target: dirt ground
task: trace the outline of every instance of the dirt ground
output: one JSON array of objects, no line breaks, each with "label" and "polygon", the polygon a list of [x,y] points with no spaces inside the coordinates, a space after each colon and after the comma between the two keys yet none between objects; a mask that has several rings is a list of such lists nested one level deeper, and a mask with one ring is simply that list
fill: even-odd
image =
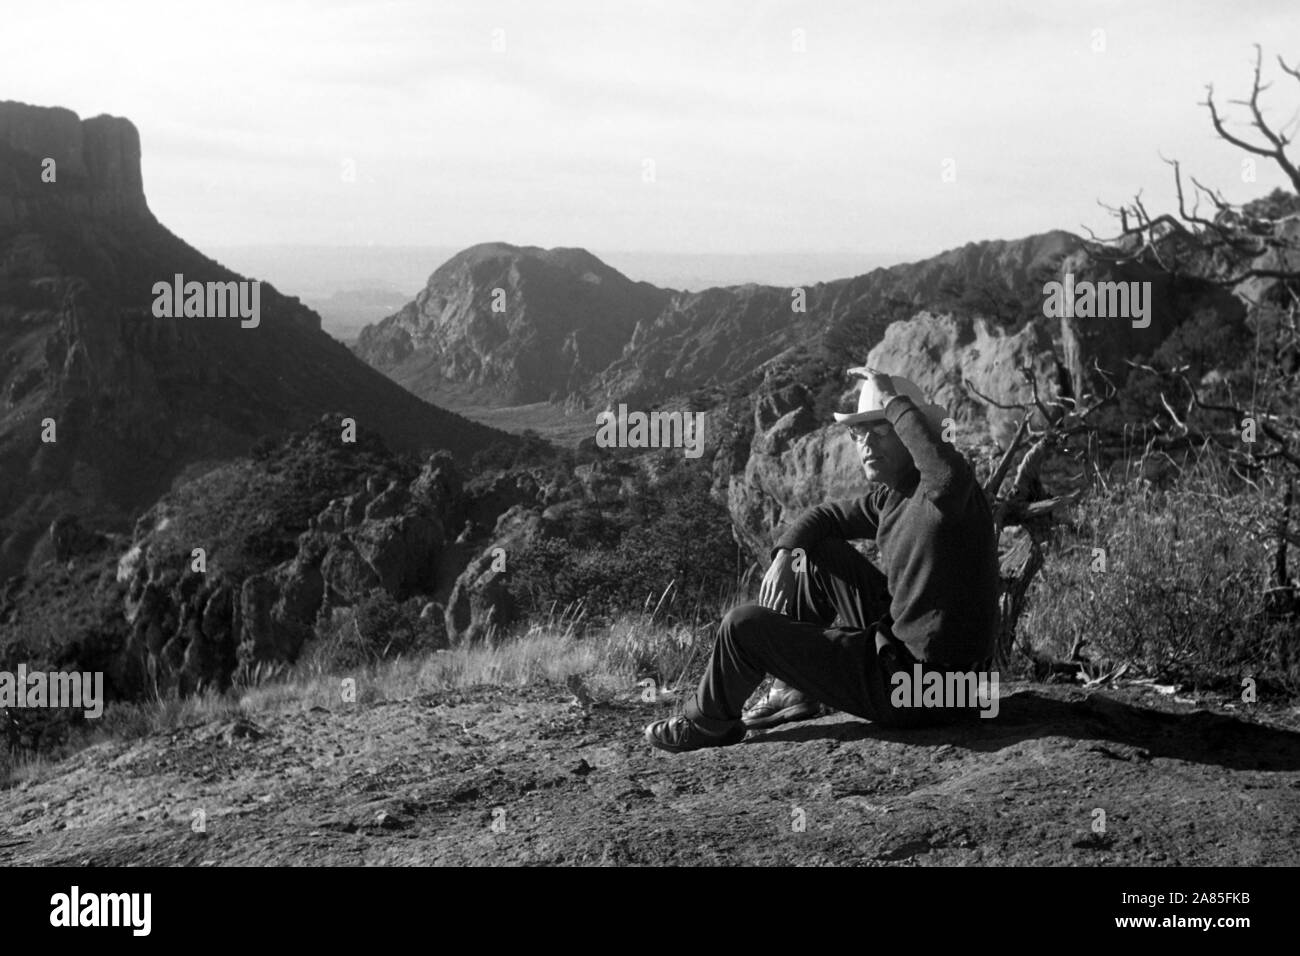
[{"label": "dirt ground", "polygon": [[674,711],[671,702],[643,703],[633,690],[620,700],[584,705],[562,686],[487,687],[371,704],[348,704],[189,727],[131,742],[102,744],[75,754],[40,779],[0,793],[0,863],[7,865],[514,864],[1207,865],[1300,864],[1300,707],[1175,699],[1134,685],[1092,693],[1064,685],[1004,684],[999,716],[950,729],[890,731],[842,714],[752,735],[740,746],[676,755],[651,750],[641,735],[647,721]]}]

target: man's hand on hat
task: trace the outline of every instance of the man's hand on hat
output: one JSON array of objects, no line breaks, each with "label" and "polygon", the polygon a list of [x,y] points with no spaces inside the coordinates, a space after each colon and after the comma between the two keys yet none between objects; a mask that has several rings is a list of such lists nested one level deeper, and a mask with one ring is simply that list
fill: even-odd
[{"label": "man's hand on hat", "polygon": [[868,366],[860,366],[848,370],[848,374],[864,378],[871,381],[882,401],[882,406],[898,395],[891,376]]}]

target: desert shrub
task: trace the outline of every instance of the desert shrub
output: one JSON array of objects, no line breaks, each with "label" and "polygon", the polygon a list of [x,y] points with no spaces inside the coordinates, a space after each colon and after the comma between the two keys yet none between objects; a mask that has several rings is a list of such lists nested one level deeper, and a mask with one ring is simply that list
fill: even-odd
[{"label": "desert shrub", "polygon": [[298,537],[331,499],[359,492],[371,478],[384,485],[393,480],[410,481],[416,474],[412,459],[392,455],[375,435],[363,431],[354,445],[338,441],[337,416],[327,416],[309,428],[273,442],[259,442],[254,459],[230,462],[176,488],[166,497],[167,513],[174,517],[170,532],[155,534],[155,549],[167,548],[188,556],[193,540],[207,541],[209,561],[237,582],[296,555]]},{"label": "desert shrub", "polygon": [[471,459],[470,472],[474,474],[497,470],[549,463],[565,457],[565,451],[543,438],[533,429],[525,429],[518,438],[498,440],[475,453]]},{"label": "desert shrub", "polygon": [[621,505],[621,513],[585,517],[567,537],[539,537],[528,542],[513,555],[507,589],[525,613],[545,613],[549,608],[583,600],[590,614],[608,619],[622,612],[639,610],[655,602],[671,587],[675,607],[682,609],[713,605],[731,588],[735,577],[735,546],[726,509],[709,496],[709,475],[703,468],[678,467],[657,483],[642,483]]},{"label": "desert shrub", "polygon": [[381,587],[372,590],[354,606],[332,609],[329,616],[318,622],[315,637],[303,650],[299,663],[310,672],[331,673],[368,666],[398,657],[428,652],[447,646],[444,617],[437,609],[426,617],[420,617],[427,601],[417,596],[401,603]]},{"label": "desert shrub", "polygon": [[1152,364],[1158,368],[1188,367],[1188,374],[1193,381],[1198,381],[1203,373],[1211,369],[1234,367],[1248,356],[1252,335],[1243,318],[1236,316],[1226,316],[1211,310],[1204,310],[1174,329],[1152,355]]},{"label": "desert shrub", "polygon": [[103,670],[115,694],[131,689],[123,685],[117,664],[129,627],[123,615],[121,586],[116,582],[116,554],[109,550],[73,562],[46,564],[40,573],[11,578],[0,594],[0,669],[13,671],[19,662],[31,669]]},{"label": "desert shrub", "polygon": [[685,623],[668,624],[657,622],[655,612],[621,615],[610,624],[601,658],[603,671],[629,684],[645,680],[653,681],[656,688],[683,686],[688,687],[697,682],[708,658],[714,637],[712,621],[693,626]]},{"label": "desert shrub", "polygon": [[1271,583],[1273,551],[1266,537],[1258,532],[1271,526],[1271,498],[1252,492],[1228,496],[1195,481],[1164,493],[1136,483],[1088,499],[1079,507],[1074,527],[1047,560],[1031,591],[1020,634],[1035,653],[1062,658],[1079,645],[1087,658],[1114,664],[1126,662],[1153,677],[1208,686],[1237,685],[1244,675],[1297,689],[1297,672],[1285,642],[1298,625],[1269,615],[1264,596]]}]

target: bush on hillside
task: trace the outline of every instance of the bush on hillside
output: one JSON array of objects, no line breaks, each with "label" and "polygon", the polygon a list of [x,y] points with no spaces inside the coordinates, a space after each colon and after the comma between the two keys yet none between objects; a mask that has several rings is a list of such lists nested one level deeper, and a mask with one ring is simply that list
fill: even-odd
[{"label": "bush on hillside", "polygon": [[1243,676],[1294,690],[1300,689],[1300,661],[1293,646],[1300,620],[1281,618],[1269,608],[1265,595],[1272,584],[1273,550],[1265,529],[1275,526],[1272,500],[1258,493],[1221,494],[1199,482],[1186,482],[1165,493],[1137,483],[1081,503],[1074,528],[1047,561],[1031,591],[1020,629],[1021,639],[1034,654],[1063,659],[1078,645],[1084,656],[1102,664],[1128,663],[1151,677],[1222,688],[1239,686]]},{"label": "bush on hillside", "polygon": [[422,616],[428,600],[417,596],[400,603],[385,590],[378,588],[372,590],[354,606],[332,609],[329,616],[318,623],[315,637],[304,649],[304,658],[299,663],[309,670],[324,673],[339,673],[403,656],[430,652],[448,646],[444,617],[436,604],[433,612]]},{"label": "bush on hillside", "polygon": [[679,466],[658,483],[643,482],[616,508],[589,512],[566,537],[541,537],[531,540],[512,557],[508,588],[514,601],[526,612],[544,615],[553,605],[562,608],[581,599],[590,615],[608,617],[654,605],[671,584],[675,607],[685,610],[703,606],[713,608],[735,581],[736,546],[731,535],[728,512],[709,495],[710,476],[705,469]]}]

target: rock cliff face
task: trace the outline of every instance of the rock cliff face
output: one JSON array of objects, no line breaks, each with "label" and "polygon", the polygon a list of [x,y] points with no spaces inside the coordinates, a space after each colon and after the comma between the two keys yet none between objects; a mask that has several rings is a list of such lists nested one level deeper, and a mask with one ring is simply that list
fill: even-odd
[{"label": "rock cliff face", "polygon": [[338,411],[399,449],[444,448],[462,456],[505,436],[415,399],[322,332],[317,314],[266,284],[261,285],[259,326],[245,329],[238,318],[154,318],[153,285],[181,273],[187,281],[238,281],[244,278],[199,253],[159,224],[147,207],[142,187],[139,136],[129,121],[108,116],[81,121],[71,111],[0,102],[0,579],[23,568],[52,520],[70,512],[91,527],[121,532],[184,471],[246,453],[257,440],[307,426],[326,412]]},{"label": "rock cliff face", "polygon": [[[1013,436],[1022,416],[1017,412],[985,405],[970,393],[965,383],[999,404],[1015,404],[1031,401],[1032,388],[1017,371],[1026,367],[1032,370],[1043,396],[1054,396],[1062,390],[1061,370],[1049,336],[1041,324],[1029,324],[1011,335],[989,327],[987,321],[921,312],[914,318],[889,325],[881,342],[868,353],[867,364],[912,379],[931,400],[943,405],[961,427],[975,426],[978,433],[986,429],[996,442],[1005,446]],[[847,408],[853,408],[854,395],[847,395],[842,403]]]},{"label": "rock cliff face", "polygon": [[0,184],[0,228],[52,218],[151,218],[145,199],[141,170],[141,147],[137,129],[126,119],[104,116],[81,121],[74,112],[59,108],[43,108],[7,101],[0,103]]},{"label": "rock cliff face", "polygon": [[790,522],[803,511],[830,500],[858,497],[867,491],[854,444],[844,428],[828,428],[813,415],[813,397],[807,388],[794,384],[771,392],[761,392],[754,405],[754,425],[748,449],[736,458],[744,465],[726,479],[725,489],[735,537],[748,553],[765,565],[778,528]]}]

